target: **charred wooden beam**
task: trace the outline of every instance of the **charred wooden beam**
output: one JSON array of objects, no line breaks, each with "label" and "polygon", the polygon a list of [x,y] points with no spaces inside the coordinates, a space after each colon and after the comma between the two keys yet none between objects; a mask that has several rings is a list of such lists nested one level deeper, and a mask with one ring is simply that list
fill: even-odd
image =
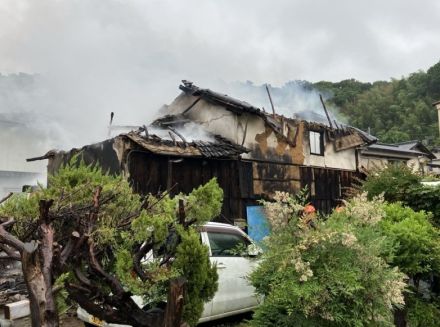
[{"label": "charred wooden beam", "polygon": [[149,134],[148,129],[146,125],[143,125],[143,127],[146,139],[147,138],[149,138]]},{"label": "charred wooden beam", "polygon": [[329,123],[330,128],[333,129],[333,126],[328,112],[325,104],[321,94],[318,96],[320,96],[320,100],[323,106],[323,108],[324,110]]},{"label": "charred wooden beam", "polygon": [[274,119],[275,117],[275,110],[271,95],[269,89],[268,85],[267,84],[265,85],[266,89],[270,102],[272,109]]},{"label": "charred wooden beam", "polygon": [[182,112],[182,115],[184,115],[192,109],[201,99],[201,97],[198,97],[189,107]]},{"label": "charred wooden beam", "polygon": [[170,126],[168,126],[168,130],[169,129],[179,137],[184,143],[185,144],[187,144],[188,143],[186,139],[184,138],[182,134],[177,131],[177,130]]},{"label": "charred wooden beam", "polygon": [[53,157],[55,155],[55,151],[52,150],[48,152],[45,155],[31,158],[27,158],[26,161],[29,162],[35,161],[48,159]]}]

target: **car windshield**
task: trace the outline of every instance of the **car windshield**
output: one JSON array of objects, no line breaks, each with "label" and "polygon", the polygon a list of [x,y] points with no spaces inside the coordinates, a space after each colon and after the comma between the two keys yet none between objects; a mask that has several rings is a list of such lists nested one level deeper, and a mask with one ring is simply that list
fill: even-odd
[{"label": "car windshield", "polygon": [[246,251],[247,246],[250,244],[250,241],[238,233],[232,232],[208,232],[208,236],[211,249],[212,256],[239,256]]}]

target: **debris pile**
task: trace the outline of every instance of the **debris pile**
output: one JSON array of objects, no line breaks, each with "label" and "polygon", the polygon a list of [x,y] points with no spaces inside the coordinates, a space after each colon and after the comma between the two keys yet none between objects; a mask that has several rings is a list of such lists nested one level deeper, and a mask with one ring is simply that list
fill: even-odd
[{"label": "debris pile", "polygon": [[14,260],[10,260],[5,258],[1,258],[0,263],[0,305],[4,304],[18,301],[27,298],[27,294],[26,285],[22,274],[21,267],[20,263]]}]

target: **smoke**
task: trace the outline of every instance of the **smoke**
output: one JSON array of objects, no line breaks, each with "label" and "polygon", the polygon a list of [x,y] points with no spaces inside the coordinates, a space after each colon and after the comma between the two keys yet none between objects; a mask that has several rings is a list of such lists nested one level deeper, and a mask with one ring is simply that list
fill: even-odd
[{"label": "smoke", "polygon": [[[196,141],[215,142],[213,135],[209,133],[200,125],[192,122],[189,122],[180,127],[175,128],[178,133],[184,137],[185,141],[190,142]],[[170,132],[172,133],[174,138],[178,141],[182,141],[179,136],[173,133],[170,130],[151,126],[148,129],[149,134],[153,134],[163,139],[168,140],[172,140],[172,137],[170,136]]]},{"label": "smoke", "polygon": [[[260,1],[219,1],[115,0],[97,1],[83,0],[62,1],[52,0],[2,0],[0,4],[0,72],[8,85],[0,97],[0,114],[7,116],[13,115],[47,141],[45,148],[68,148],[102,140],[107,136],[107,127],[111,112],[115,113],[114,125],[146,125],[154,119],[158,108],[178,95],[178,85],[181,79],[191,79],[198,85],[219,90],[271,110],[262,83],[274,84],[272,91],[277,112],[290,116],[295,112],[312,108],[319,111],[321,107],[318,95],[299,85],[282,86],[285,81],[295,78],[311,80],[355,78],[368,80],[385,79],[429,67],[440,52],[437,1],[426,1],[422,7],[418,2],[401,4],[397,0],[386,2],[375,0],[365,3],[346,1],[337,4],[321,0],[309,5],[301,1],[280,0],[275,3]],[[218,79],[228,82],[250,80],[260,84],[257,95],[248,87],[217,88]],[[30,84],[14,81],[20,71],[32,75]]]},{"label": "smoke", "polygon": [[[294,80],[286,83],[280,86],[274,86],[268,85],[269,90],[276,113],[289,118],[296,118],[328,124],[320,97],[322,95],[332,121],[344,122],[347,120],[340,113],[337,107],[328,103],[328,101],[334,94],[325,93],[321,94],[310,82]],[[270,113],[272,112],[272,108],[266,88],[266,84],[257,85],[250,81],[244,82],[232,82],[234,83],[218,82],[215,86],[219,88],[216,92],[225,93],[238,99],[243,100]]]}]

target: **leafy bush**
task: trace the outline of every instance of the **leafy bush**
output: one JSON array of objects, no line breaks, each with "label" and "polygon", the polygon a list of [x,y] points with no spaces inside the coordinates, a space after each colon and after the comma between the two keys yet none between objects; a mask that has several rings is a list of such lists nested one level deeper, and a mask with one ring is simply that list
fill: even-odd
[{"label": "leafy bush", "polygon": [[401,199],[404,203],[412,208],[417,211],[423,210],[432,213],[432,221],[436,226],[440,226],[440,186],[426,186],[419,184],[420,185],[415,185],[409,188],[404,199]]},{"label": "leafy bush", "polygon": [[424,210],[433,214],[433,222],[440,227],[440,186],[426,186],[421,183],[422,177],[418,174],[413,172],[410,168],[405,165],[390,165],[383,169],[370,172],[366,179],[362,185],[362,190],[368,193],[369,198],[383,194],[386,201],[391,202],[401,202],[416,211]]},{"label": "leafy bush", "polygon": [[414,186],[420,185],[421,177],[413,172],[412,169],[404,164],[392,164],[383,169],[379,169],[371,171],[362,185],[362,190],[368,193],[369,200],[376,196],[383,194],[386,201],[392,202],[401,201],[405,199],[410,188]]},{"label": "leafy bush", "polygon": [[368,202],[365,195],[356,198],[347,204],[346,208],[333,213],[326,221],[318,220],[312,216],[301,213],[301,206],[285,194],[276,197],[276,203],[266,203],[268,217],[272,227],[272,232],[267,242],[267,248],[260,266],[251,276],[251,280],[258,293],[265,295],[265,301],[256,311],[251,325],[258,326],[391,326],[393,308],[403,306],[404,302],[402,293],[405,287],[404,276],[397,268],[391,268],[384,259],[392,253],[392,245],[387,238],[383,236],[379,224],[384,214],[381,200]]},{"label": "leafy bush", "polygon": [[407,308],[408,314],[407,313],[408,323],[409,327],[436,327],[440,326],[440,309],[439,303],[433,303],[419,297],[413,296],[409,296]]},{"label": "leafy bush", "polygon": [[384,205],[385,217],[380,224],[386,236],[392,240],[396,244],[394,253],[391,262],[394,266],[398,266],[404,273],[413,278],[439,271],[440,265],[440,235],[438,229],[430,223],[430,215],[423,211],[416,212],[410,208],[402,206],[400,202]]}]

